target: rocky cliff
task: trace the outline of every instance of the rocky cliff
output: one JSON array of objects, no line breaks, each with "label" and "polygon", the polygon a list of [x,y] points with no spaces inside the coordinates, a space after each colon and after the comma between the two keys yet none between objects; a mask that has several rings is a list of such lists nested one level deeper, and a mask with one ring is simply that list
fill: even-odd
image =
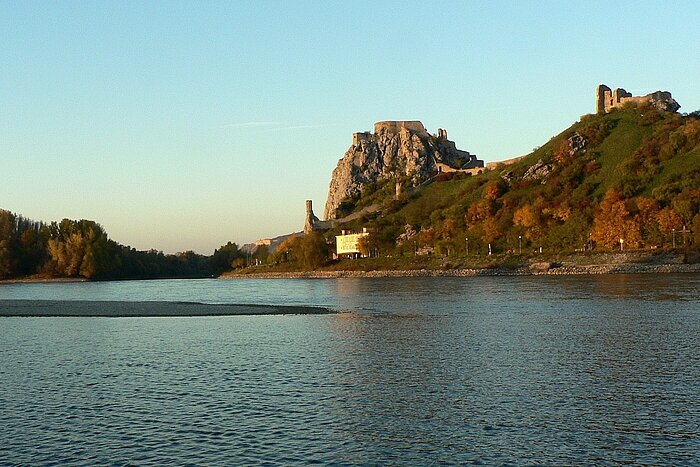
[{"label": "rocky cliff", "polygon": [[400,180],[408,178],[410,185],[415,186],[430,178],[446,166],[455,171],[465,170],[484,166],[483,162],[468,152],[457,149],[455,143],[447,139],[447,131],[440,129],[436,136],[428,133],[420,121],[389,121],[375,123],[374,133],[366,132],[353,134],[353,143],[338,164],[333,172],[324,213],[324,219],[335,219],[337,209],[342,201],[359,197],[363,186],[382,180]]}]

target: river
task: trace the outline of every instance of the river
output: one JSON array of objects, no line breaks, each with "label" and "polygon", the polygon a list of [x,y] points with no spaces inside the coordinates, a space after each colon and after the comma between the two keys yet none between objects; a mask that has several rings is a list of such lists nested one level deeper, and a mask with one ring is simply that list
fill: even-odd
[{"label": "river", "polygon": [[693,274],[599,276],[335,279],[311,280],[195,280],[0,284],[0,307],[3,299],[60,300],[191,301],[207,303],[281,304],[327,306],[338,314],[159,318],[0,318],[0,464],[204,464],[467,464],[688,464],[700,461],[700,275]]}]

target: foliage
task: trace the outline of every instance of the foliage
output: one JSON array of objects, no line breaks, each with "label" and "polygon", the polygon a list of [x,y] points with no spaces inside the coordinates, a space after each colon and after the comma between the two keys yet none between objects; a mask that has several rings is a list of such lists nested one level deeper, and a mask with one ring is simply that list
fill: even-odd
[{"label": "foliage", "polygon": [[[688,116],[654,110],[646,106],[629,106],[606,114],[588,116],[517,162],[480,175],[434,182],[413,193],[403,202],[388,201],[390,191],[373,187],[368,199],[359,198],[356,204],[381,203],[384,195],[386,209],[368,225],[377,229],[373,241],[381,244],[381,254],[387,256],[413,255],[416,248],[432,247],[438,256],[466,251],[465,239],[468,238],[470,254],[485,254],[489,242],[494,252],[512,252],[518,249],[569,251],[585,249],[619,249],[621,237],[624,249],[671,246],[671,232],[687,226],[694,240],[700,212],[700,120],[696,115]],[[540,178],[525,178],[526,171],[539,162],[552,167],[550,173]],[[397,241],[407,224],[419,232],[411,241]],[[585,144],[574,152],[570,139],[573,134],[581,135]]]},{"label": "foliage", "polygon": [[230,270],[233,266],[235,261],[238,265],[244,258],[244,253],[239,248],[237,244],[229,241],[224,245],[214,251],[212,255],[209,259],[210,266],[214,274],[218,274]]},{"label": "foliage", "polygon": [[29,220],[5,210],[0,210],[0,278],[22,277],[37,274],[47,277],[81,277],[91,279],[159,278],[178,277],[204,277],[213,274],[208,258],[190,251],[173,255],[166,255],[155,250],[139,251],[119,244],[109,239],[103,227],[91,220],[64,220],[47,224]]},{"label": "foliage", "polygon": [[309,270],[317,269],[318,268],[325,264],[328,258],[329,250],[325,238],[319,232],[313,232],[304,235],[300,242],[299,247],[300,258],[305,268]]}]

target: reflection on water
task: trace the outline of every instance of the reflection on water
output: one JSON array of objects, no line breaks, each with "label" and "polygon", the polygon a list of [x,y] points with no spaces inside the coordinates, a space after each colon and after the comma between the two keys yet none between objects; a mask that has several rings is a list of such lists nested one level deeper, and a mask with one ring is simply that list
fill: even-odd
[{"label": "reflection on water", "polygon": [[672,465],[694,463],[700,450],[700,275],[506,278],[354,279],[294,281],[213,281],[129,283],[38,287],[0,286],[0,298],[35,298],[42,293],[80,299],[163,299],[249,303],[265,296],[272,302],[328,305],[348,312],[330,316],[280,316],[266,317],[77,319],[4,318],[0,325],[0,463],[223,463],[409,463],[560,464],[640,463]]}]

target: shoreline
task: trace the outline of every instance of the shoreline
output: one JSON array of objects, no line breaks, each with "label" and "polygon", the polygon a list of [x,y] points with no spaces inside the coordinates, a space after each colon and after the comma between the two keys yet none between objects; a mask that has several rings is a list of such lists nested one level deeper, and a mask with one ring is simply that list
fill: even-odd
[{"label": "shoreline", "polygon": [[178,302],[144,301],[140,302],[96,301],[44,300],[18,300],[0,300],[0,317],[193,317],[218,316],[285,315],[307,315],[334,314],[338,312],[325,307],[311,306],[277,305],[237,304],[209,304],[190,302]]},{"label": "shoreline", "polygon": [[28,277],[24,278],[0,279],[0,284],[6,284],[29,283],[71,283],[88,282],[88,279],[78,277],[70,278],[65,277],[47,278]]},{"label": "shoreline", "polygon": [[540,262],[521,267],[462,268],[446,269],[426,269],[352,270],[304,271],[280,272],[225,273],[219,279],[304,279],[349,278],[416,277],[465,277],[488,276],[544,276],[567,275],[645,274],[700,273],[700,263],[669,263],[655,264],[641,263],[595,264],[581,265]]}]

